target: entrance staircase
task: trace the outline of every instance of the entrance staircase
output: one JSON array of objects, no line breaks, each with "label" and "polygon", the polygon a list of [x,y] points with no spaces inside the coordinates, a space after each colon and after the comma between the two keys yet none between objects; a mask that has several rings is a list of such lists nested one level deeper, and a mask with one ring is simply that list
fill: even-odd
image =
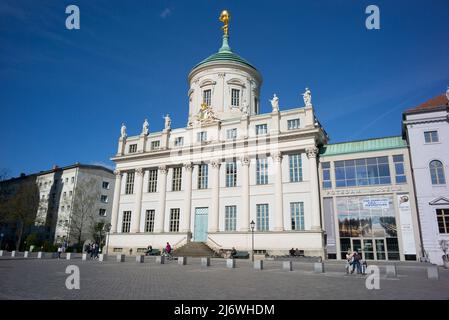
[{"label": "entrance staircase", "polygon": [[185,257],[218,257],[218,255],[208,246],[205,243],[201,242],[189,242],[184,245],[178,248],[173,252],[173,256],[178,257],[180,256]]}]

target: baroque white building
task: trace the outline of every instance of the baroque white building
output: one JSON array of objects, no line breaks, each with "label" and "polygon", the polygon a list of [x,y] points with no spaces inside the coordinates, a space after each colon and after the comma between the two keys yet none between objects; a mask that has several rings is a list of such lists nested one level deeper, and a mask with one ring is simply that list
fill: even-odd
[{"label": "baroque white building", "polygon": [[443,264],[443,252],[440,244],[441,240],[449,241],[449,184],[448,180],[449,168],[449,88],[446,95],[442,94],[414,108],[407,110],[403,115],[403,132],[407,139],[410,146],[411,162],[414,176],[421,231],[423,250],[432,263]]},{"label": "baroque white building", "polygon": [[327,142],[327,136],[315,117],[309,89],[303,95],[304,105],[284,111],[279,110],[279,99],[275,94],[271,101],[272,113],[260,114],[261,74],[253,65],[233,52],[228,43],[228,20],[224,19],[224,33],[222,45],[218,52],[194,66],[188,76],[188,112],[187,127],[172,129],[169,114],[165,118],[165,129],[160,132],[149,132],[149,125],[146,119],[139,135],[129,137],[123,123],[116,156],[111,159],[116,163],[116,177],[109,244],[113,252],[140,252],[149,245],[161,249],[168,242],[178,248],[192,241],[204,243],[216,251],[223,249],[252,250],[251,220],[255,222],[254,245],[256,250],[272,254],[285,253],[293,247],[304,251],[305,255],[324,256],[323,233],[321,219],[317,159],[319,147]]}]

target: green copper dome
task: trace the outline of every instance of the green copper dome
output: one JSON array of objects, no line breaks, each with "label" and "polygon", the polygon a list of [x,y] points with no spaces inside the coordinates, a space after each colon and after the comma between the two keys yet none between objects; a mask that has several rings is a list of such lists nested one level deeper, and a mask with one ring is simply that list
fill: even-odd
[{"label": "green copper dome", "polygon": [[229,47],[228,40],[228,36],[224,35],[223,37],[223,41],[222,46],[217,53],[215,53],[210,56],[202,61],[193,68],[194,69],[205,63],[216,61],[230,61],[240,63],[248,66],[256,70],[258,70],[256,68],[247,61],[238,55],[232,52],[231,48]]}]

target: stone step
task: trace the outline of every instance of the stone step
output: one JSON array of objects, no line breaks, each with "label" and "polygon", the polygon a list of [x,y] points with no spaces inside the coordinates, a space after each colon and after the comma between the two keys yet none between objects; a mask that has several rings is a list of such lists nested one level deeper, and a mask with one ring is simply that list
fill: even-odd
[{"label": "stone step", "polygon": [[212,257],[216,256],[215,252],[211,249],[204,243],[198,242],[190,242],[175,250],[173,254],[175,256],[197,257]]}]

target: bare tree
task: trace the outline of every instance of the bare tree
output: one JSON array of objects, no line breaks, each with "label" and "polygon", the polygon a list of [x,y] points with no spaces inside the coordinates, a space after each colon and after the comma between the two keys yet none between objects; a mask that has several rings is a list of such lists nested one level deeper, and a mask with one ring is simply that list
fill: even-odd
[{"label": "bare tree", "polygon": [[72,211],[68,223],[68,227],[69,239],[76,239],[78,245],[81,245],[85,235],[90,235],[92,229],[95,223],[96,204],[100,197],[100,193],[97,180],[93,178],[83,180],[82,178],[77,184],[72,204]]},{"label": "bare tree", "polygon": [[4,168],[0,168],[0,181],[3,181],[8,179],[10,175],[10,173],[8,169]]}]

